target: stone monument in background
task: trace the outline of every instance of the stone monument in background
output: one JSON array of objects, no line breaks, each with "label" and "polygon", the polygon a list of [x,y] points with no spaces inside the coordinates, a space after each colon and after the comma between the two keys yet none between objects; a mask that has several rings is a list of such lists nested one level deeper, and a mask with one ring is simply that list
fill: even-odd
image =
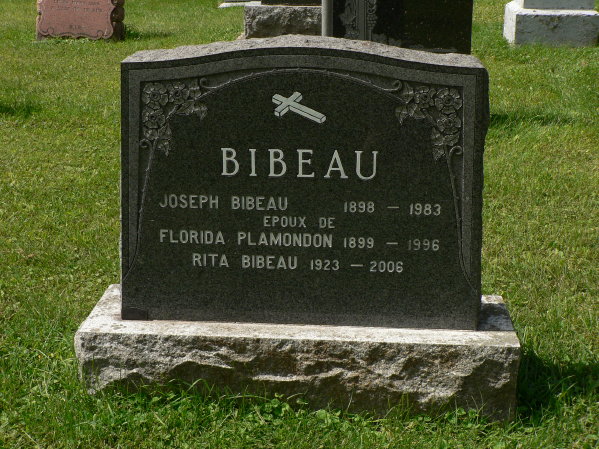
[{"label": "stone monument in background", "polygon": [[514,0],[506,5],[503,32],[505,38],[512,44],[535,44],[585,46],[591,46],[596,45],[599,34],[599,14],[594,10],[595,0]]},{"label": "stone monument in background", "polygon": [[270,37],[289,34],[316,35],[321,35],[321,0],[265,0],[248,3],[244,8],[244,38],[257,38]]},{"label": "stone monument in background", "polygon": [[487,71],[474,56],[426,53],[369,42],[310,36],[282,36],[274,39],[240,41],[135,53],[122,63],[122,196],[121,285],[111,285],[74,337],[83,378],[92,392],[117,383],[160,383],[175,379],[193,382],[199,379],[237,392],[300,394],[314,407],[332,406],[381,413],[407,399],[417,411],[459,406],[479,409],[491,418],[504,419],[514,415],[520,346],[501,298],[481,295],[483,149],[489,119]]},{"label": "stone monument in background", "polygon": [[124,38],[124,0],[37,0],[38,14],[36,25],[37,38],[42,39],[53,37],[67,37],[76,38],[83,37],[91,39],[111,39],[120,40]]},{"label": "stone monument in background", "polygon": [[[332,6],[327,5],[325,0],[324,7],[330,8],[331,20],[330,36],[352,39],[367,40],[407,48],[445,53],[454,52],[467,54],[471,53],[471,40],[473,0],[331,0]],[[253,2],[245,7],[245,38],[267,37],[285,34],[307,34],[320,35],[321,11],[321,0],[264,0],[260,2]]]},{"label": "stone monument in background", "polygon": [[439,52],[455,52],[469,54],[471,50],[471,40],[473,0],[332,0],[333,6],[332,36],[338,37],[367,40],[407,48]]}]

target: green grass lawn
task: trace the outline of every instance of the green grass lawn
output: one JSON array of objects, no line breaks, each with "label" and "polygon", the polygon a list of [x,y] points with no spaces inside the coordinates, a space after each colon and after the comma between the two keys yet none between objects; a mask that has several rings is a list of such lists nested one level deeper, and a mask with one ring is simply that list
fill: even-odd
[{"label": "green grass lawn", "polygon": [[599,444],[599,58],[597,48],[510,48],[501,37],[504,0],[476,0],[473,49],[489,70],[492,120],[486,144],[484,211],[483,292],[504,295],[523,347],[516,420],[511,423],[487,423],[476,414],[458,410],[438,417],[412,416],[401,406],[383,419],[331,410],[312,411],[298,399],[245,397],[216,392],[204,395],[181,388],[166,391],[106,392],[90,397],[79,382],[73,347],[73,335],[108,285],[118,281],[119,201],[119,62],[134,51],[235,39],[242,32],[242,8],[216,9],[217,0],[127,0],[126,9],[127,41],[117,43],[82,40],[35,41],[35,0],[1,0],[0,13],[0,448],[163,448],[569,448],[596,448]]}]

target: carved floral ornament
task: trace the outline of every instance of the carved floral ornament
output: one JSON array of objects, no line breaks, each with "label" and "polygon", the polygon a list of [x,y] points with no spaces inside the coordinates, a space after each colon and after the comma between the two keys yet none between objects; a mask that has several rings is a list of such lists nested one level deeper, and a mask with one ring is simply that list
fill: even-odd
[{"label": "carved floral ornament", "polygon": [[202,80],[192,79],[162,83],[158,82],[146,83],[143,87],[141,96],[142,104],[142,131],[143,137],[140,142],[140,146],[146,147],[163,152],[167,156],[171,150],[171,143],[172,133],[169,122],[173,115],[189,116],[194,115],[198,116],[200,120],[204,118],[207,112],[207,107],[198,100],[208,87],[202,85]]},{"label": "carved floral ornament", "polygon": [[433,156],[436,161],[445,156],[447,159],[454,146],[459,142],[462,123],[459,112],[464,103],[457,88],[438,88],[420,85],[413,88],[409,83],[403,82],[398,88],[398,96],[403,105],[396,108],[395,113],[401,125],[409,117],[417,119],[425,119],[432,125],[431,132],[431,139],[433,146]]},{"label": "carved floral ornament", "polygon": [[409,83],[397,80],[394,84],[392,89],[385,89],[395,94],[403,104],[395,109],[396,116],[402,126],[406,118],[423,119],[428,121],[431,126],[431,140],[433,157],[436,162],[445,157],[450,179],[451,188],[453,195],[454,211],[456,219],[456,228],[459,244],[459,258],[461,267],[468,284],[475,290],[472,286],[464,258],[462,243],[462,218],[461,197],[459,187],[460,172],[454,165],[453,157],[463,155],[463,148],[459,145],[462,128],[461,114],[463,105],[463,100],[457,88],[420,85],[413,86]]}]

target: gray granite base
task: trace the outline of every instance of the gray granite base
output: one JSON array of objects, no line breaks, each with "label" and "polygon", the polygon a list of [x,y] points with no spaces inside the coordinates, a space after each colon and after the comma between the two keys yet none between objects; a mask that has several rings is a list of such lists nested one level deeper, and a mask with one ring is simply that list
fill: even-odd
[{"label": "gray granite base", "polygon": [[75,334],[75,351],[80,364],[80,375],[91,393],[116,384],[164,383],[176,378],[190,383],[202,378],[210,384],[236,392],[300,394],[315,408],[330,406],[357,411],[367,410],[381,415],[400,402],[409,401],[416,411],[439,411],[446,407],[476,408],[492,419],[510,419],[514,416],[520,345],[500,296],[484,296],[482,300],[480,327],[477,331],[404,329],[340,326],[290,325],[243,323],[121,320],[120,316],[121,298],[119,285],[111,285]]},{"label": "gray granite base", "polygon": [[261,38],[292,34],[309,35],[321,35],[321,6],[315,6],[263,5],[259,3],[244,6],[244,32],[246,38]]}]

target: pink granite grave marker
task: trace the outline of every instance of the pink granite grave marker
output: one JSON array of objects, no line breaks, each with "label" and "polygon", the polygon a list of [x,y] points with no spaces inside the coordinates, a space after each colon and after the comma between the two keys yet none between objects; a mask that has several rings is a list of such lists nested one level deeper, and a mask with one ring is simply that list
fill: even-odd
[{"label": "pink granite grave marker", "polygon": [[124,18],[124,10],[122,6],[125,0],[38,0],[37,38],[42,39],[50,37],[84,37],[92,39],[124,39],[124,26],[122,22]]}]

